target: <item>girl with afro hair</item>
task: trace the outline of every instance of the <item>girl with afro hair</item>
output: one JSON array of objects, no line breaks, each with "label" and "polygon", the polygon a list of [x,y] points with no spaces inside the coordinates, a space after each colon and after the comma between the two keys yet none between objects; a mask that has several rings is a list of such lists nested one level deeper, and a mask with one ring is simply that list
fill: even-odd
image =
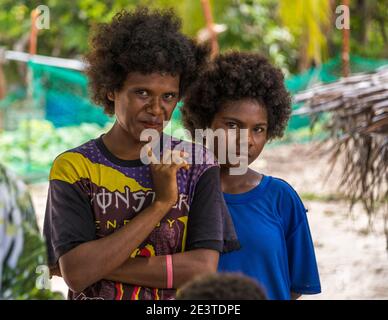
[{"label": "girl with afro hair", "polygon": [[[241,250],[220,255],[218,271],[241,272],[255,279],[265,287],[269,299],[287,299],[296,298],[302,294],[314,294],[320,292],[320,283],[316,260],[305,208],[296,191],[287,183],[281,179],[265,175],[250,169],[239,175],[232,175],[230,168],[237,166],[226,158],[225,163],[221,163],[221,186],[226,203],[233,220],[241,246]],[[184,126],[194,134],[195,129],[225,130],[235,129],[238,137],[244,129],[247,136],[247,150],[241,150],[237,147],[237,154],[249,164],[257,159],[268,141],[282,136],[291,112],[291,99],[284,85],[284,80],[281,71],[270,64],[267,59],[257,54],[249,53],[232,52],[218,56],[215,60],[199,77],[186,96],[182,110]],[[229,153],[228,133],[222,149]],[[220,159],[219,150],[215,149],[215,156]]]}]

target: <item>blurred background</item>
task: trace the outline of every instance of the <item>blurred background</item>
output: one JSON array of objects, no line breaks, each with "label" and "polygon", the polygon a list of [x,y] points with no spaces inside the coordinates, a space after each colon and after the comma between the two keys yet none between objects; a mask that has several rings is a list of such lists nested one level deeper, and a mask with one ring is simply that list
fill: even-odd
[{"label": "blurred background", "polygon": [[[96,23],[110,21],[113,15],[122,9],[133,9],[139,4],[155,8],[174,8],[183,21],[183,32],[200,41],[210,41],[214,54],[232,49],[254,51],[265,55],[284,72],[286,86],[293,96],[293,113],[284,138],[269,145],[261,157],[252,166],[265,174],[281,177],[295,187],[306,205],[321,275],[322,294],[305,298],[314,299],[388,299],[387,180],[388,48],[388,0],[382,0],[155,0],[151,1],[117,0],[32,1],[24,0],[0,0],[0,85],[3,80],[3,92],[0,96],[0,163],[18,174],[29,186],[39,226],[42,226],[47,194],[47,178],[52,161],[60,153],[98,136],[112,125],[112,120],[89,100],[86,77],[83,73],[83,55],[88,51],[88,33]],[[49,22],[40,29],[35,27],[37,13],[32,10],[43,4],[49,9]],[[179,105],[175,111],[170,125],[175,129],[181,127]],[[52,281],[52,290],[66,292],[66,286],[58,277]]]}]

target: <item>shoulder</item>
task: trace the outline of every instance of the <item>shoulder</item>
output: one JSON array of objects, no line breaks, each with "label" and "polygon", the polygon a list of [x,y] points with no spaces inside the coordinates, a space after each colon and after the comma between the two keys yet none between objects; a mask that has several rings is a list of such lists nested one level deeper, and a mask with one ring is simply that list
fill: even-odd
[{"label": "shoulder", "polygon": [[190,157],[191,162],[190,170],[192,174],[197,182],[202,181],[206,184],[209,183],[213,185],[215,183],[220,185],[219,174],[219,166],[215,156],[211,151],[204,146],[200,144],[192,143],[192,153]]},{"label": "shoulder", "polygon": [[267,187],[267,196],[273,197],[273,207],[282,220],[285,230],[288,231],[292,230],[302,222],[306,220],[306,209],[300,197],[293,187],[287,182],[279,178],[272,177],[268,177],[269,181]]},{"label": "shoulder", "polygon": [[270,176],[266,177],[269,179],[268,186],[271,190],[271,193],[281,197],[286,201],[300,201],[300,197],[296,191],[289,183],[284,180],[280,178]]},{"label": "shoulder", "polygon": [[50,180],[60,180],[72,183],[76,181],[78,177],[82,176],[84,172],[90,164],[90,155],[97,151],[97,147],[94,139],[87,142],[75,148],[66,151],[58,155],[53,162],[50,173]]}]

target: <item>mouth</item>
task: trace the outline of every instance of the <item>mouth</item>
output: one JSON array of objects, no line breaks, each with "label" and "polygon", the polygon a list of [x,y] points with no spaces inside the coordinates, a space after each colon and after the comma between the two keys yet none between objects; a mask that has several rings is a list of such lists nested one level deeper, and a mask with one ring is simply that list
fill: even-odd
[{"label": "mouth", "polygon": [[155,129],[160,128],[163,124],[163,122],[159,121],[140,121],[141,125],[146,128],[150,128]]}]

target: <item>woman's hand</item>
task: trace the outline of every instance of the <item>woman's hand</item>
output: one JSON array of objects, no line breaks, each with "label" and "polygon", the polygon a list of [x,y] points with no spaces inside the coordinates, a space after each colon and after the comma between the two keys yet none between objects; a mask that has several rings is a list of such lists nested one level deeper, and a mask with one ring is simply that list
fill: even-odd
[{"label": "woman's hand", "polygon": [[183,168],[187,170],[189,166],[186,160],[188,154],[182,151],[175,151],[168,150],[162,155],[164,156],[160,164],[150,148],[148,151],[148,155],[151,160],[150,166],[153,180],[155,195],[155,202],[159,202],[169,208],[170,208],[178,201],[178,190],[176,174],[179,169]]}]

